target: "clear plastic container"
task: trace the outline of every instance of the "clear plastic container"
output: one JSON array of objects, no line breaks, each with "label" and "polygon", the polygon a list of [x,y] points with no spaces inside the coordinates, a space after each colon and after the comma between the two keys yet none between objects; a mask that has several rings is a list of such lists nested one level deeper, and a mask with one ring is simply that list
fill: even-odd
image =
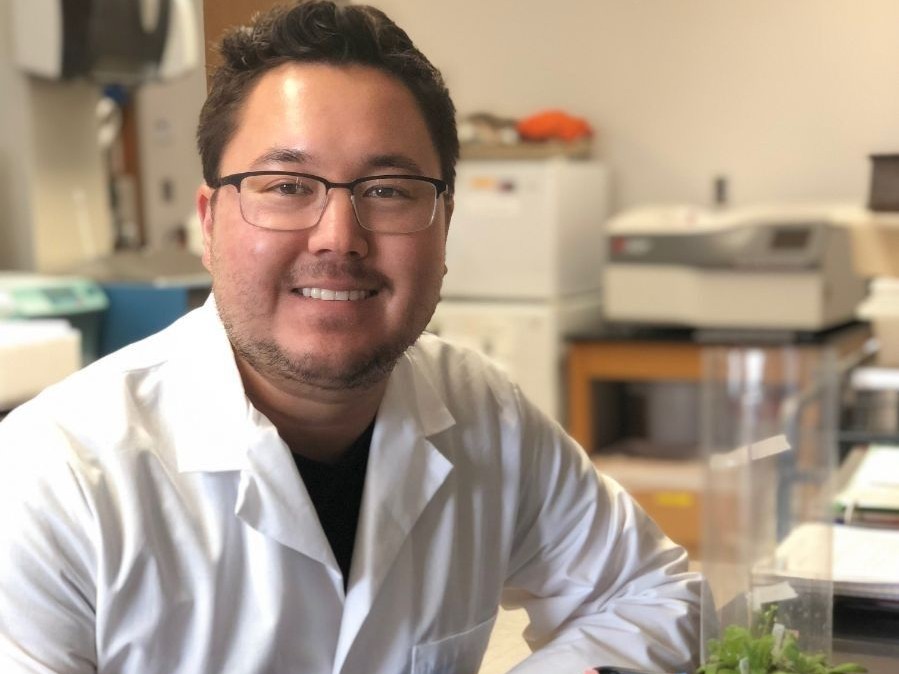
[{"label": "clear plastic container", "polygon": [[[703,662],[708,656],[709,639],[721,637],[728,625],[758,633],[772,628],[764,611],[774,608],[774,621],[802,650],[831,656],[833,598],[831,564],[832,477],[836,468],[837,444],[838,365],[835,352],[823,347],[784,346],[759,348],[709,347],[704,351],[704,378],[702,396],[702,444],[706,467],[705,478],[702,568],[709,582],[703,610]],[[791,546],[796,537],[813,537],[813,545]]]}]

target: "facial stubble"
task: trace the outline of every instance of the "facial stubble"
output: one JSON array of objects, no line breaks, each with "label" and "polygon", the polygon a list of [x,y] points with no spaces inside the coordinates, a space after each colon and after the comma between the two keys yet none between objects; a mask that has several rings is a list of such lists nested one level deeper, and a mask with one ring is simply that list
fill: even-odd
[{"label": "facial stubble", "polygon": [[[439,299],[441,282],[430,294],[419,301],[401,330],[373,345],[371,350],[352,360],[342,362],[342,366],[333,365],[325,358],[320,358],[311,352],[293,353],[276,341],[272,335],[254,335],[252,303],[246,299],[253,294],[247,285],[231,278],[232,302],[218,292],[217,284],[213,281],[213,289],[219,314],[231,344],[238,356],[264,377],[276,383],[292,384],[332,391],[349,390],[363,390],[381,383],[390,375],[398,360],[419,337],[433,314]],[[223,270],[226,266],[221,264],[213,246],[213,269]],[[335,324],[331,329],[359,329]]]}]

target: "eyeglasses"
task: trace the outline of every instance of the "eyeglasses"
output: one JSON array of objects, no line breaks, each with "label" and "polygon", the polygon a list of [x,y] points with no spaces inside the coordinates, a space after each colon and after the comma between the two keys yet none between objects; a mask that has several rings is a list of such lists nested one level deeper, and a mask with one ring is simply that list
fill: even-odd
[{"label": "eyeglasses", "polygon": [[407,175],[380,175],[363,177],[346,183],[332,182],[315,175],[292,172],[253,171],[222,176],[213,187],[234,186],[238,192],[241,214],[247,222],[258,227],[273,230],[300,230],[314,227],[319,221],[327,205],[329,191],[334,188],[348,189],[357,221],[366,230],[382,233],[412,233],[428,228],[435,220],[438,197],[449,189],[445,181],[426,177]]}]

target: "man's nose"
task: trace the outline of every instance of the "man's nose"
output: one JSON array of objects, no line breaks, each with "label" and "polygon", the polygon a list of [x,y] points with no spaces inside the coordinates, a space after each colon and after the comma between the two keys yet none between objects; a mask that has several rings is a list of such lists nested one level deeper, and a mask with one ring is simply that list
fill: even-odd
[{"label": "man's nose", "polygon": [[349,190],[341,188],[335,188],[328,191],[325,206],[318,223],[310,231],[309,246],[312,253],[332,252],[344,255],[363,257],[368,254],[368,232],[361,227],[357,220]]}]

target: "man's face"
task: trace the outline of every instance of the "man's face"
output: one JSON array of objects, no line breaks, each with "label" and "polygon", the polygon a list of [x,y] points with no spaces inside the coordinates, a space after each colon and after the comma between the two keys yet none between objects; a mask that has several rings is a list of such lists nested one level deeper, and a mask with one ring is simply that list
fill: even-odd
[{"label": "man's face", "polygon": [[[212,274],[216,302],[237,355],[270,381],[299,383],[327,389],[341,389],[371,385],[383,380],[395,361],[426,327],[438,301],[444,269],[445,237],[452,208],[441,196],[433,225],[412,234],[373,233],[359,227],[346,189],[333,189],[318,225],[301,231],[273,231],[255,227],[242,219],[236,187],[221,187],[212,203],[213,190],[203,185],[197,199],[204,232],[204,263]],[[440,161],[419,108],[409,89],[390,76],[370,67],[296,63],[283,65],[262,76],[245,103],[233,137],[225,149],[220,168],[221,176],[253,170],[285,170],[314,174],[334,182],[346,182],[369,175],[406,173],[440,178]],[[307,296],[313,288],[357,299],[327,300]]]}]

